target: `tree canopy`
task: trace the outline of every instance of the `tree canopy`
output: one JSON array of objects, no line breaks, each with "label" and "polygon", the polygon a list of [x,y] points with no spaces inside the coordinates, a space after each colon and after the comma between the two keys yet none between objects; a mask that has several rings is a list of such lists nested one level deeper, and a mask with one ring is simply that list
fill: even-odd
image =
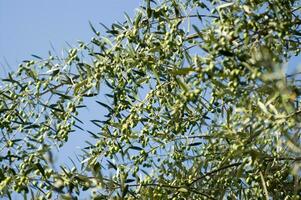
[{"label": "tree canopy", "polygon": [[[301,93],[297,69],[288,75],[283,67],[291,57],[299,54],[301,34],[300,1],[296,0],[165,0],[159,1],[145,0],[133,18],[127,17],[125,23],[116,23],[106,28],[105,37],[91,24],[95,37],[88,43],[80,42],[77,48],[71,48],[65,58],[51,55],[46,60],[36,56],[34,60],[24,61],[15,72],[2,79],[0,90],[0,126],[1,134],[0,173],[0,196],[9,198],[16,192],[33,199],[77,199],[89,191],[94,199],[288,199],[300,198],[300,166],[301,156],[300,135],[301,109],[299,105]],[[72,167],[65,165],[55,167],[52,158],[70,137],[76,137],[75,131],[86,131],[88,143]],[[87,106],[85,100],[99,95],[109,101],[96,101],[108,111],[99,119],[90,119],[98,131],[86,130],[79,114]]]}]

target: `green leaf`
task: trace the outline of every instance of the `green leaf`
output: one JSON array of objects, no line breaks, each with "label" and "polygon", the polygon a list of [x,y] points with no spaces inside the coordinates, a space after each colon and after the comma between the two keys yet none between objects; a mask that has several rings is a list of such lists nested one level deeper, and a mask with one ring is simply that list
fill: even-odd
[{"label": "green leaf", "polygon": [[32,54],[31,56],[40,60],[42,60],[44,59],[39,56]]},{"label": "green leaf", "polygon": [[102,106],[106,108],[111,112],[114,110],[109,106],[106,104],[96,100],[97,103]]},{"label": "green leaf", "polygon": [[124,182],[126,183],[130,183],[135,181],[135,179],[128,179]]},{"label": "green leaf", "polygon": [[136,146],[132,146],[128,148],[131,149],[132,149],[140,151],[144,149],[143,148]]},{"label": "green leaf", "polygon": [[75,85],[74,90],[74,95],[75,95],[79,94],[80,89],[85,86],[88,82],[88,80],[84,80],[80,82]]},{"label": "green leaf", "polygon": [[183,188],[179,188],[178,191],[178,192],[187,193],[188,191],[188,189],[181,187]]},{"label": "green leaf", "polygon": [[40,163],[36,163],[35,165],[37,168],[41,173],[44,177],[46,177],[45,174],[44,168],[42,167]]},{"label": "green leaf", "polygon": [[262,102],[258,101],[258,105],[265,114],[270,114],[267,109],[267,108]]},{"label": "green leaf", "polygon": [[116,165],[111,162],[112,161],[107,160],[108,164],[109,164],[109,168],[113,168],[113,169],[117,170],[117,169]]},{"label": "green leaf", "polygon": [[126,18],[129,25],[132,26],[133,26],[133,23],[129,15],[125,12],[124,14]]},{"label": "green leaf", "polygon": [[171,74],[176,75],[185,75],[189,74],[189,73],[194,71],[194,69],[190,67],[186,68],[182,68],[176,69],[171,71]]},{"label": "green leaf", "polygon": [[181,79],[180,78],[176,78],[176,80],[179,85],[185,92],[189,92],[189,88],[185,82]]},{"label": "green leaf", "polygon": [[196,142],[194,143],[190,143],[189,146],[198,146],[204,143],[200,142]]},{"label": "green leaf", "polygon": [[101,34],[97,31],[96,30],[90,21],[89,22],[90,27],[95,35],[99,36]]},{"label": "green leaf", "polygon": [[138,79],[136,83],[139,85],[140,85],[144,83],[149,80],[149,77],[143,77],[139,79]]},{"label": "green leaf", "polygon": [[229,7],[234,5],[234,2],[230,2],[232,3],[225,3],[217,7],[217,9],[221,9]]}]

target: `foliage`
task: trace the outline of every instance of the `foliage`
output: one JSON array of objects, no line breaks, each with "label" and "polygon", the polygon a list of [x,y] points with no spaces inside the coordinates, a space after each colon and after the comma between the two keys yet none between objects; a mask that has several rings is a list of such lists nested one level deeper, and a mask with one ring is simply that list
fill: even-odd
[{"label": "foliage", "polygon": [[[0,91],[0,121],[1,135],[0,180],[1,196],[10,198],[13,192],[43,199],[51,198],[76,199],[87,189],[95,199],[259,199],[294,199],[300,196],[300,133],[301,109],[299,105],[300,92],[297,74],[286,75],[283,71],[283,64],[300,51],[300,0],[237,0],[233,1],[213,0],[165,0],[161,2],[146,0],[133,18],[127,17],[126,22],[113,24],[107,31],[107,37],[100,36],[91,23],[95,36],[88,45],[81,42],[77,48],[71,48],[66,58],[52,56],[45,60],[39,58],[22,63],[16,72],[3,79]],[[72,168],[61,166],[57,170],[51,163],[51,157],[73,134],[84,126],[81,122],[79,113],[86,106],[84,100],[99,95],[102,88],[108,90],[106,97],[110,99],[109,103],[103,101],[97,103],[108,111],[104,120],[91,119],[99,131],[89,131],[92,139]]]}]

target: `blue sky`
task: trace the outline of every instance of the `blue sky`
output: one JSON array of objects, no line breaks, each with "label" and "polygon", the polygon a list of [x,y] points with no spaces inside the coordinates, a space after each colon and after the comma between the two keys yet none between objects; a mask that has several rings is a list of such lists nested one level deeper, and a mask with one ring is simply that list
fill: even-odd
[{"label": "blue sky", "polygon": [[99,22],[109,25],[117,21],[124,21],[124,12],[126,12],[131,16],[133,16],[137,7],[142,3],[142,0],[25,0],[0,0],[0,74],[1,76],[11,70],[15,69],[22,60],[31,59],[31,54],[35,54],[46,58],[48,50],[51,50],[51,43],[60,54],[62,49],[68,47],[66,42],[75,46],[78,40],[85,41],[89,41],[93,35],[88,22],[91,21],[100,30],[104,30],[99,24]]}]

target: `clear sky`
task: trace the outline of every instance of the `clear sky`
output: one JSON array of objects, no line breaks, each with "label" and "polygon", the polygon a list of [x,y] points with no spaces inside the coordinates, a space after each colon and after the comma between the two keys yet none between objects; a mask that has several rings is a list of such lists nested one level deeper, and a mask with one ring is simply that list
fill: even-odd
[{"label": "clear sky", "polygon": [[51,48],[51,43],[60,54],[62,49],[68,47],[66,42],[72,45],[76,45],[76,40],[89,41],[93,35],[88,22],[91,21],[95,27],[99,27],[99,31],[104,29],[98,24],[101,22],[108,26],[117,21],[124,21],[124,12],[126,12],[131,16],[133,16],[137,7],[142,3],[142,0],[0,0],[0,75],[6,74],[10,70],[8,64],[14,70],[22,60],[31,59],[30,55],[35,54],[43,57],[47,57],[47,53]]}]

